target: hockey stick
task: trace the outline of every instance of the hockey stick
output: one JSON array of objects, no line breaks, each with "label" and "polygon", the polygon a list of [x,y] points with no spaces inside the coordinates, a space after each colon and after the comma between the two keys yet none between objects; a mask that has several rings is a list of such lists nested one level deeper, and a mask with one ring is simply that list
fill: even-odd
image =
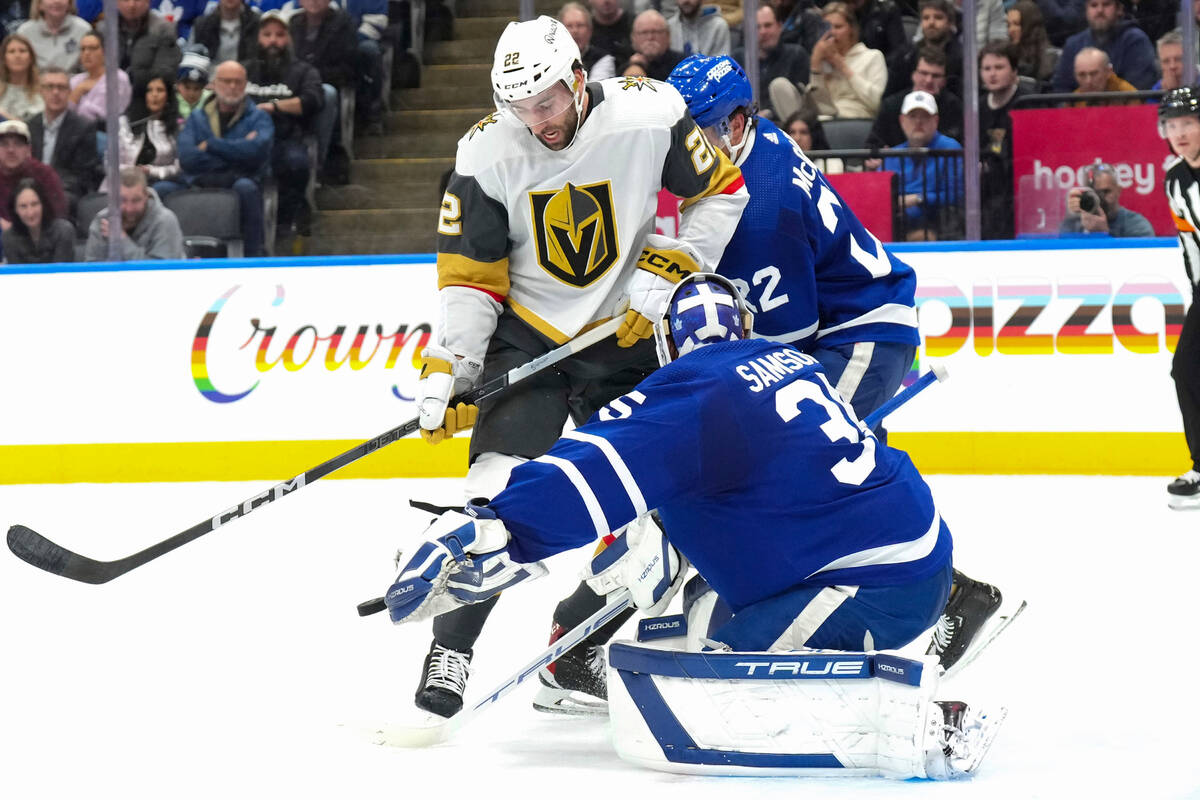
[{"label": "hockey stick", "polygon": [[[872,429],[877,425],[889,414],[907,402],[934,382],[944,382],[948,377],[948,373],[943,365],[932,365],[930,370],[867,416],[863,421],[868,428]],[[357,609],[358,615],[364,617],[384,611],[386,607],[383,597],[377,597],[358,604]]]},{"label": "hockey stick", "polygon": [[[15,555],[33,566],[73,580],[94,584],[105,583],[151,561],[342,468],[418,430],[420,419],[414,418],[286,481],[282,482],[175,535],[137,553],[114,561],[100,561],[72,552],[24,525],[12,525],[7,534],[7,545]],[[455,399],[461,402],[477,403],[614,334],[624,318],[617,317],[593,329]]]},{"label": "hockey stick", "polygon": [[550,664],[584,640],[593,632],[614,618],[631,604],[632,599],[628,589],[620,589],[612,595],[605,606],[570,631],[564,634],[531,661],[496,687],[488,694],[472,706],[437,724],[430,726],[398,726],[375,731],[381,738],[378,743],[402,747],[424,747],[443,742],[484,711],[537,673],[541,668]]},{"label": "hockey stick", "polygon": [[940,364],[931,365],[930,370],[920,377],[912,384],[894,396],[868,415],[863,421],[867,427],[872,429],[880,423],[888,415],[907,402],[934,382],[944,382],[948,377],[948,371]]}]

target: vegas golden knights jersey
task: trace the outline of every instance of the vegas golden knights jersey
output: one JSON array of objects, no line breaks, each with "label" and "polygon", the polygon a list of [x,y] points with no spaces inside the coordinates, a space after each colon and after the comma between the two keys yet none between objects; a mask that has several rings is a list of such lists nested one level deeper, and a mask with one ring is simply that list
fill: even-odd
[{"label": "vegas golden knights jersey", "polygon": [[1184,256],[1185,266],[1189,280],[1195,286],[1200,285],[1200,183],[1196,172],[1180,157],[1170,165],[1165,176],[1165,188],[1171,213],[1177,229]]},{"label": "vegas golden knights jersey", "polygon": [[492,113],[471,127],[458,143],[457,161],[440,209],[437,269],[442,302],[441,343],[460,354],[482,355],[502,304],[548,338],[561,344],[592,325],[612,316],[647,235],[654,232],[658,191],[664,187],[683,199],[679,238],[696,247],[707,269],[715,268],[736,226],[747,197],[739,171],[710,143],[688,115],[682,98],[670,85],[643,78],[616,78],[587,85],[591,106],[570,148],[553,152],[505,112]]}]

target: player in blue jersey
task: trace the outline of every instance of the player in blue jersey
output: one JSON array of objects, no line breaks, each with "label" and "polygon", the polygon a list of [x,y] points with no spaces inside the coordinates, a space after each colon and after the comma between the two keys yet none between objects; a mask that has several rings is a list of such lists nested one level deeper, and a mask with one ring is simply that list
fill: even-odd
[{"label": "player in blue jersey", "polygon": [[[741,169],[751,199],[716,271],[729,278],[751,300],[757,336],[792,344],[817,359],[836,388],[862,419],[895,394],[911,364],[919,341],[914,297],[916,278],[912,268],[894,256],[867,230],[798,146],[768,119],[756,116],[751,86],[740,64],[728,57],[693,56],[679,63],[668,78],[684,98],[694,119],[709,139]],[[947,669],[957,662],[1003,601],[999,589],[955,571],[952,599],[940,618],[929,647]],[[875,430],[882,442],[887,440],[881,425]]]},{"label": "player in blue jersey", "polygon": [[[612,544],[593,560],[586,583],[599,594],[626,586],[637,605],[653,614],[667,605],[691,563],[733,613],[713,629],[697,618],[709,638],[736,651],[773,651],[815,648],[851,651],[900,648],[936,622],[950,592],[952,539],[927,486],[905,453],[886,446],[859,420],[815,359],[788,345],[751,337],[752,317],[731,283],[717,275],[697,273],[678,283],[655,330],[661,368],[559,441],[543,456],[514,468],[508,487],[485,506],[447,512],[433,524],[385,597],[393,622],[413,621],[486,599],[540,569],[539,560],[601,539]],[[903,723],[943,770],[942,709],[931,703],[932,683],[922,705]],[[880,704],[847,713],[863,729]],[[958,772],[971,772],[983,754],[977,743]],[[934,720],[936,747],[929,748],[927,714]],[[855,708],[856,698],[838,698],[833,704]],[[910,775],[935,776],[924,763]],[[895,737],[894,722],[876,724]]]},{"label": "player in blue jersey", "polygon": [[[528,564],[605,539],[655,508],[673,545],[729,604],[734,617],[712,637],[739,650],[814,647],[850,650],[902,647],[935,623],[950,593],[952,541],[927,486],[905,453],[882,444],[859,420],[814,358],[784,344],[750,337],[751,317],[730,281],[702,273],[680,282],[656,335],[663,367],[559,440],[547,454],[514,468],[507,488],[475,513],[478,519],[498,522],[507,534],[498,541],[492,532],[476,544],[488,548],[479,562]],[[464,604],[459,594],[440,592],[439,580],[459,570],[436,536],[427,538],[386,597],[394,622]],[[672,558],[674,569],[653,579],[648,605],[661,604],[682,576],[682,559]],[[474,524],[467,515],[449,511],[433,529]],[[481,552],[460,536],[467,552]]]}]

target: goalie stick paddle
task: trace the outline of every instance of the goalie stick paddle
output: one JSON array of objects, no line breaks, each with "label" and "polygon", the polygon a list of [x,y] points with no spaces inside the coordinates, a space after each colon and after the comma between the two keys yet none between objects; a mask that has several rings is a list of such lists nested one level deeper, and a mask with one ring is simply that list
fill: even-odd
[{"label": "goalie stick paddle", "polygon": [[457,731],[529,679],[535,676],[542,667],[550,664],[580,643],[596,630],[613,619],[633,602],[628,589],[620,589],[610,595],[607,605],[552,643],[549,647],[473,705],[440,723],[429,726],[398,726],[381,728],[376,731],[377,743],[409,748],[426,747],[445,741]]},{"label": "goalie stick paddle", "polygon": [[[948,377],[948,371],[941,364],[931,366],[930,370],[867,416],[863,421],[868,428],[874,428],[889,414],[907,402],[934,382],[944,382]],[[383,597],[377,597],[358,603],[357,612],[359,616],[364,617],[385,611],[386,607]],[[425,510],[435,511],[430,508]]]},{"label": "goalie stick paddle", "polygon": [[[72,552],[24,525],[13,525],[6,536],[9,549],[19,558],[42,570],[84,583],[102,584],[122,575],[289,494],[419,430],[419,418],[414,418],[286,481],[281,482],[254,496],[138,553],[113,561],[101,561]],[[624,318],[618,317],[604,323],[455,399],[460,402],[476,403],[614,334]]]}]

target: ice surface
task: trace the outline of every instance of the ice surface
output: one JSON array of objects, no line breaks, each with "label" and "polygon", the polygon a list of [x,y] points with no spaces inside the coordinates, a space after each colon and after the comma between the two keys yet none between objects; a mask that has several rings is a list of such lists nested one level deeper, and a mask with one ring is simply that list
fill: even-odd
[{"label": "ice surface", "polygon": [[[603,721],[542,715],[529,708],[530,686],[515,692],[441,746],[413,751],[375,745],[370,734],[378,725],[412,719],[411,697],[428,640],[428,623],[394,628],[383,615],[359,619],[354,606],[383,592],[393,576],[392,554],[421,530],[423,515],[406,508],[408,497],[455,502],[458,481],[323,481],[103,586],[87,586],[37,571],[5,552],[0,558],[0,798],[410,798],[547,796],[569,798],[744,797],[1167,798],[1200,797],[1200,760],[1195,743],[1200,696],[1195,675],[1200,512],[1170,512],[1162,478],[931,476],[930,483],[956,539],[956,566],[1029,601],[1029,610],[980,660],[943,687],[942,697],[1008,704],[1011,713],[979,775],[968,783],[892,782],[874,779],[724,779],[674,776],[637,769],[614,756]],[[0,522],[25,524],[86,555],[110,560],[137,551],[262,490],[263,483],[0,486]],[[545,646],[552,606],[575,586],[584,552],[556,557],[550,578],[506,593],[479,642],[469,694],[483,694]]]}]

